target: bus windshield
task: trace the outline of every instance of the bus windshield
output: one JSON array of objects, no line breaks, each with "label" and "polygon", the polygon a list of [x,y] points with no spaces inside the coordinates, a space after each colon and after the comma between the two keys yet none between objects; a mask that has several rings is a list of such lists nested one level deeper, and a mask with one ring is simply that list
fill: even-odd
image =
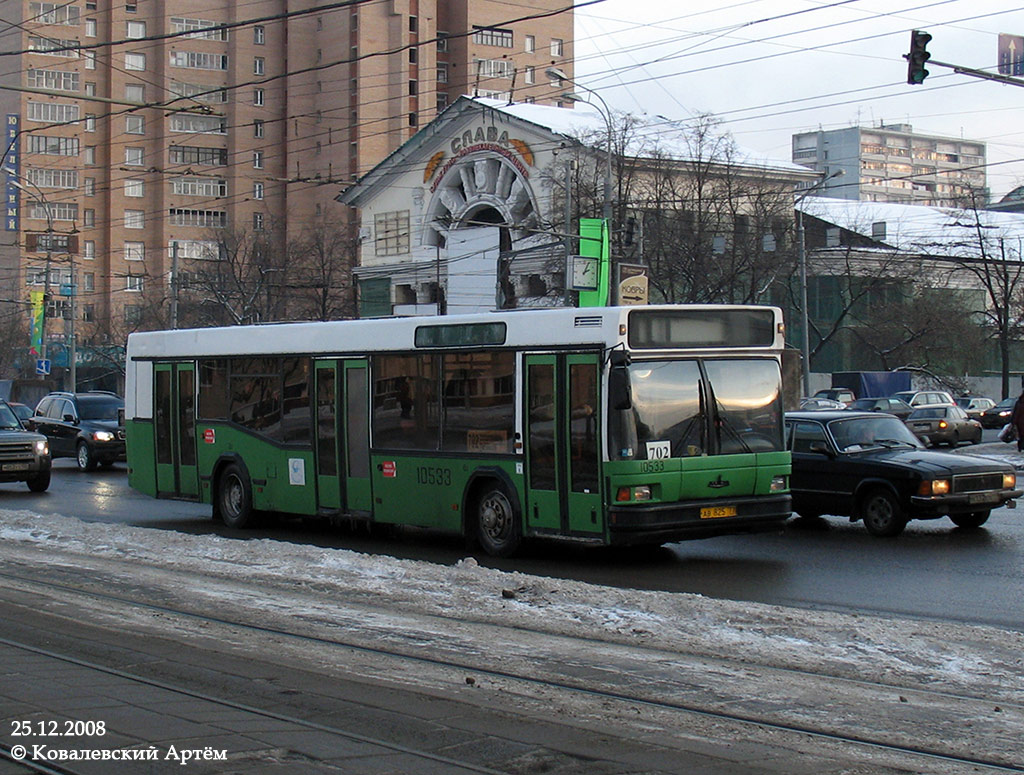
[{"label": "bus windshield", "polygon": [[609,426],[611,459],[638,460],[784,450],[782,435],[781,376],[777,362],[771,359],[741,359],[722,360],[671,360],[636,362],[629,367],[632,407],[626,410],[612,410]]}]

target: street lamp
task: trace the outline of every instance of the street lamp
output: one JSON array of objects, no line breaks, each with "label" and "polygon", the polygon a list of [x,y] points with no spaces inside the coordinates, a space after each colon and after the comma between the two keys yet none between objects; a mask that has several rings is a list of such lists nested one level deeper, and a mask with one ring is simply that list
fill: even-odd
[{"label": "street lamp", "polygon": [[797,221],[797,241],[800,278],[802,321],[802,344],[801,342],[803,395],[810,396],[810,356],[809,333],[808,294],[807,269],[805,235],[802,213],[798,208],[801,202],[830,180],[845,174],[845,169],[839,169],[822,178],[803,192],[794,202]]},{"label": "street lamp", "polygon": [[582,102],[597,107],[606,124],[607,136],[607,147],[605,173],[603,207],[603,217],[608,223],[610,228],[612,213],[611,193],[612,179],[613,129],[610,107],[599,93],[580,84],[567,76],[561,69],[554,67],[548,67],[545,72],[549,78],[569,82],[597,98],[600,105],[570,91],[559,96],[570,102]]}]

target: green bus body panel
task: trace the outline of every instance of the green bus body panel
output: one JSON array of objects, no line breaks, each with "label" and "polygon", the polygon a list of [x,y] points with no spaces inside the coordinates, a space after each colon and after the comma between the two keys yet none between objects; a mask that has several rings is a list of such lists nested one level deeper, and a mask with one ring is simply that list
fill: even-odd
[{"label": "green bus body panel", "polygon": [[442,458],[420,454],[391,454],[373,453],[371,457],[371,471],[374,500],[374,522],[438,528],[461,533],[463,523],[462,500],[473,475],[483,469],[500,469],[514,486],[519,503],[523,502],[523,477],[516,473],[518,461],[505,459],[489,461],[478,459]]},{"label": "green bus body panel", "polygon": [[128,477],[129,485],[134,489],[147,495],[155,497],[157,493],[155,454],[155,425],[151,422],[128,419],[125,424],[127,453]]},{"label": "green bus body panel", "polygon": [[652,498],[643,504],[723,498],[730,498],[772,494],[770,484],[774,476],[788,476],[791,471],[791,460],[789,451],[683,458],[646,461],[616,461],[604,463],[604,470],[611,487],[609,500],[614,502],[617,487],[651,486]]},{"label": "green bus body panel", "polygon": [[202,502],[211,502],[211,478],[217,461],[223,456],[239,456],[246,466],[252,483],[253,505],[254,509],[313,515],[317,513],[315,453],[311,450],[283,448],[227,425],[210,425],[199,421],[197,426],[199,470],[204,478],[201,496]]}]

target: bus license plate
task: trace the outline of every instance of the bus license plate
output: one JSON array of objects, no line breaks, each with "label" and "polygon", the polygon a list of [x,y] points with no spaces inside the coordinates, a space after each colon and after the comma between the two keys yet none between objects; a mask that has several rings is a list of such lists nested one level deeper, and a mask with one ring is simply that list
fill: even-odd
[{"label": "bus license plate", "polygon": [[30,463],[9,463],[7,464],[3,464],[2,469],[4,471],[25,471],[30,469]]},{"label": "bus license plate", "polygon": [[736,516],[737,511],[735,506],[717,506],[715,507],[705,507],[700,509],[700,519],[706,519],[728,517]]}]

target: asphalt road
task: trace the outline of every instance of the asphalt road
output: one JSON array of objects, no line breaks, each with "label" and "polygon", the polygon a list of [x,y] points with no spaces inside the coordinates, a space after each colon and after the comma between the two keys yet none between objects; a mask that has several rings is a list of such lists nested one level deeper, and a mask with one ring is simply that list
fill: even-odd
[{"label": "asphalt road", "polygon": [[[619,587],[699,593],[708,597],[844,611],[859,611],[993,625],[1024,631],[1024,573],[1024,502],[1019,509],[997,509],[983,529],[961,531],[946,519],[927,522],[915,521],[896,539],[872,539],[860,524],[834,517],[808,522],[793,518],[780,533],[725,537],[667,545],[653,551],[589,550],[557,544],[533,545],[522,556],[503,560],[476,555],[482,564],[545,576],[568,578]],[[70,460],[56,461],[52,486],[46,494],[32,494],[22,484],[0,484],[0,509],[26,510],[199,534],[213,533],[240,538],[268,538],[450,564],[469,553],[461,538],[411,529],[387,538],[295,520],[273,523],[250,531],[232,531],[210,519],[210,506],[150,499],[129,489],[124,466],[81,474]],[[986,446],[964,447],[959,452],[985,452]],[[986,430],[986,442],[996,432]]]}]

